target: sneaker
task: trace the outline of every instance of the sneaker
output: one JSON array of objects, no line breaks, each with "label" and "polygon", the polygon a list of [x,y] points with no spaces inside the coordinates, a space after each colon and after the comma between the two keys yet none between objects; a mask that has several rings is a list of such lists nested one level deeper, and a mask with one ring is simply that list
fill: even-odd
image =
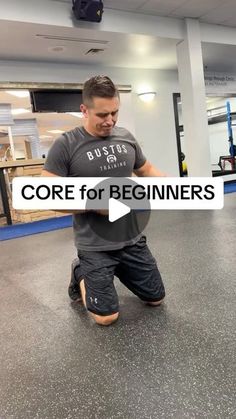
[{"label": "sneaker", "polygon": [[71,280],[68,289],[68,293],[70,298],[74,301],[79,300],[77,301],[82,301],[82,299],[80,287],[80,278],[76,277],[76,269],[80,266],[80,262],[79,258],[77,258],[72,261],[71,270]]}]

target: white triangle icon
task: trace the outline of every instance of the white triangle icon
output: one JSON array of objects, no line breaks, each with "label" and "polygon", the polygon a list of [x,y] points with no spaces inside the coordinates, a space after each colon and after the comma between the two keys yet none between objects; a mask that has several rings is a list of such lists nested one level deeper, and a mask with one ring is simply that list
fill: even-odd
[{"label": "white triangle icon", "polygon": [[127,214],[131,211],[130,207],[129,207],[121,202],[113,198],[110,198],[109,201],[109,221],[112,222],[113,222],[119,219]]}]

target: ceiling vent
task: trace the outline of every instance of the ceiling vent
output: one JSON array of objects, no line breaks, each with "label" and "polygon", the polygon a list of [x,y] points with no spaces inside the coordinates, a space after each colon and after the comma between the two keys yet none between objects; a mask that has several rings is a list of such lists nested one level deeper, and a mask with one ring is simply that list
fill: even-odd
[{"label": "ceiling vent", "polygon": [[92,54],[94,55],[97,54],[101,53],[105,51],[104,49],[94,48],[92,48],[88,50],[85,54],[85,55]]}]

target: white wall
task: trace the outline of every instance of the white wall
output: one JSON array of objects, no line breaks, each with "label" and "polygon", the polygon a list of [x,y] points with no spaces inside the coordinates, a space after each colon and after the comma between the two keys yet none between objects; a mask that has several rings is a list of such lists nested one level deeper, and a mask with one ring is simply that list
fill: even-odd
[{"label": "white wall", "polygon": [[[175,176],[179,176],[175,128],[172,93],[178,91],[178,81],[177,72],[171,71],[141,70],[118,68],[109,68],[94,66],[83,66],[47,63],[15,62],[10,61],[0,62],[0,83],[5,81],[18,82],[44,82],[67,83],[81,83],[92,75],[101,74],[106,74],[112,78],[115,83],[120,84],[132,85],[132,100],[130,105],[126,108],[125,112],[121,109],[122,120],[134,118],[134,127],[137,139],[143,148],[145,154],[156,166],[170,175]],[[153,103],[149,104],[143,103],[136,93],[146,90],[156,91],[157,95]]]},{"label": "white wall", "polygon": [[217,123],[219,124],[209,125],[210,142],[211,160],[211,164],[213,165],[217,165],[219,161],[219,156],[224,156],[229,155],[229,149],[228,136],[226,123]]},{"label": "white wall", "polygon": [[136,135],[135,124],[135,120],[133,110],[132,112],[133,106],[132,107],[133,100],[132,93],[128,92],[121,92],[120,95],[120,104],[121,104],[119,112],[119,121],[118,125],[119,125],[126,127],[135,137]]}]

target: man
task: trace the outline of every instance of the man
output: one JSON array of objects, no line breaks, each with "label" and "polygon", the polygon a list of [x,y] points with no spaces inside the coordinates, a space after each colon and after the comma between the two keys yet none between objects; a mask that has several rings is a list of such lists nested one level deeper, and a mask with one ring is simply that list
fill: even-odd
[{"label": "man", "polygon": [[[136,295],[142,300],[151,305],[156,306],[160,305],[164,298],[165,294],[164,286],[155,260],[146,244],[146,238],[140,234],[133,238],[120,242],[112,242],[97,235],[91,226],[104,224],[107,229],[107,213],[102,211],[74,211],[73,220],[75,239],[79,259],[72,266],[72,279],[69,289],[69,294],[73,299],[82,295],[83,303],[95,321],[102,325],[108,325],[116,321],[119,315],[119,308],[118,297],[114,285],[114,275]],[[84,117],[84,125],[62,135],[53,145],[50,150],[44,167],[43,176],[101,177],[131,177],[133,172],[138,176],[163,176],[144,156],[140,147],[134,137],[125,128],[115,127],[117,121],[120,102],[119,93],[112,81],[106,76],[96,76],[85,82],[83,90],[83,103],[80,107]],[[129,229],[129,224],[126,224],[125,229]]]}]

